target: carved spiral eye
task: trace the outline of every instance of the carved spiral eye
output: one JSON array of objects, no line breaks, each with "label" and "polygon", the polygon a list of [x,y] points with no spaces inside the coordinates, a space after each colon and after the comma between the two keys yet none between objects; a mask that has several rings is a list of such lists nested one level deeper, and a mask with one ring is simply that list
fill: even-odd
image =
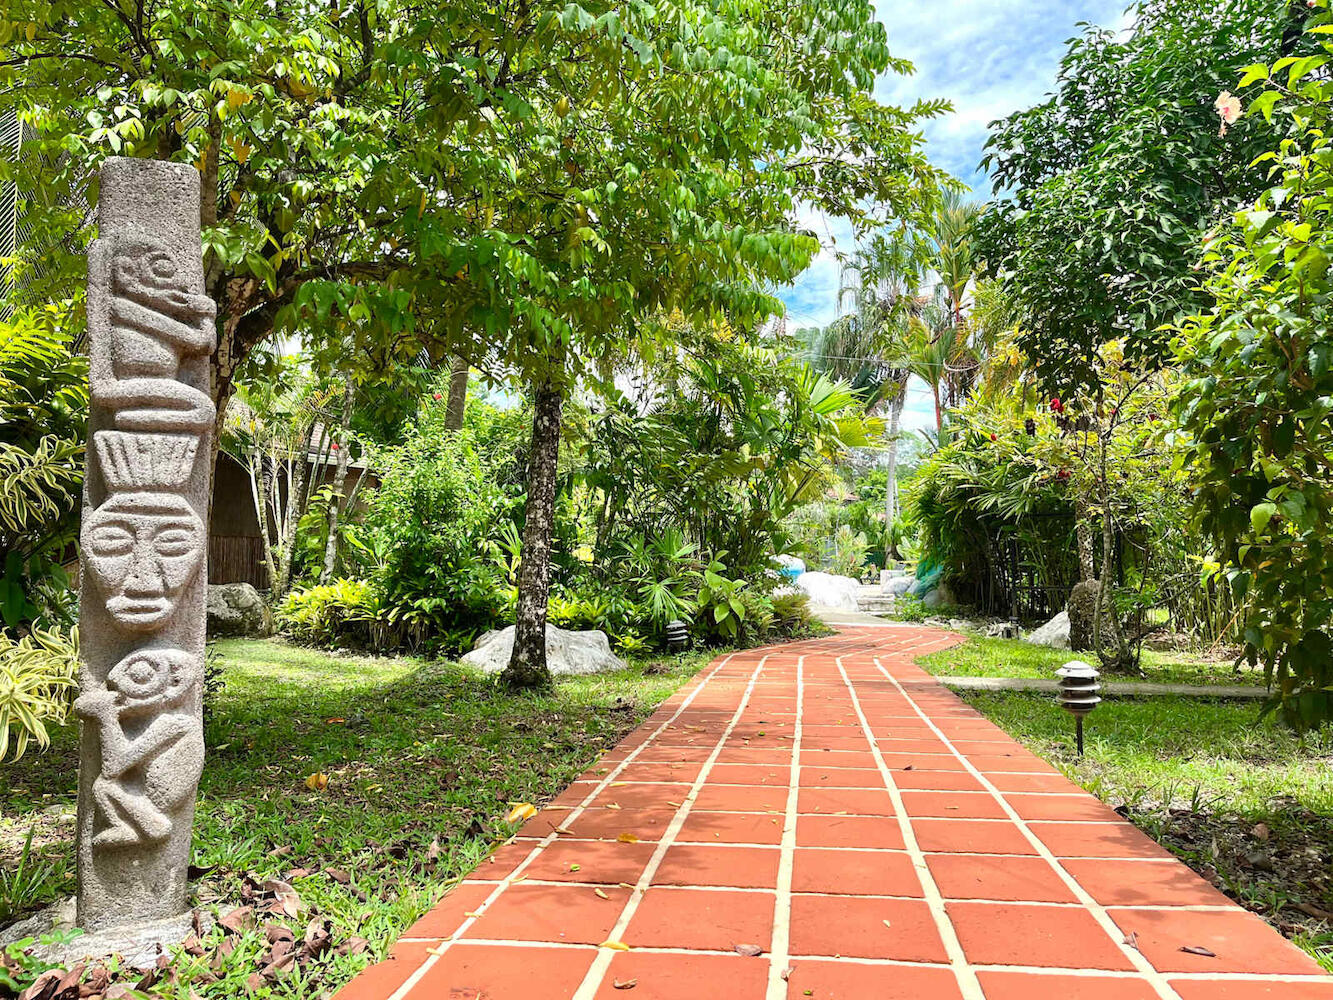
[{"label": "carved spiral eye", "polygon": [[108,678],[109,684],[127,696],[141,698],[153,695],[164,689],[170,677],[168,665],[147,655],[137,656],[122,662],[115,667]]},{"label": "carved spiral eye", "polygon": [[188,555],[192,549],[194,541],[194,533],[184,528],[168,528],[154,537],[154,548],[159,555],[172,557]]},{"label": "carved spiral eye", "polygon": [[167,284],[175,276],[176,270],[175,263],[167,253],[156,251],[151,254],[147,262],[148,270],[154,283],[160,286]]},{"label": "carved spiral eye", "polygon": [[114,525],[104,525],[96,528],[92,533],[90,541],[94,554],[107,557],[128,555],[132,553],[134,545],[134,537],[132,533],[122,526]]}]

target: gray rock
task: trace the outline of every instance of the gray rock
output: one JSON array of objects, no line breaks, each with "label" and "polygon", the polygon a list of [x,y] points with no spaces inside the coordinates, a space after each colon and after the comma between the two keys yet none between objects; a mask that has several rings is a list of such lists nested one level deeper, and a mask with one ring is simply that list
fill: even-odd
[{"label": "gray rock", "polygon": [[906,594],[916,583],[915,577],[909,576],[902,576],[893,578],[883,584],[883,590],[885,594],[891,595],[896,597]]},{"label": "gray rock", "polygon": [[795,583],[796,588],[808,596],[812,605],[832,610],[854,612],[859,610],[859,596],[861,585],[859,581],[849,577],[838,576],[820,572],[807,572],[796,578]]},{"label": "gray rock", "polygon": [[923,597],[923,604],[925,608],[934,610],[944,607],[953,607],[957,602],[955,596],[947,584],[940,582]]},{"label": "gray rock", "polygon": [[1009,622],[999,622],[991,624],[986,630],[984,634],[988,637],[993,638],[1016,639],[1020,637],[1020,631],[1017,625]]},{"label": "gray rock", "polygon": [[[548,624],[546,630],[546,647],[548,668],[552,674],[583,675],[625,669],[629,664],[612,654],[607,634],[599,630],[583,631],[567,631]],[[474,649],[461,658],[462,663],[478,667],[487,673],[496,673],[504,670],[511,658],[516,627],[510,626],[504,629],[488,632],[481,636]]]},{"label": "gray rock", "polygon": [[1062,611],[1044,625],[1031,632],[1025,637],[1026,641],[1033,644],[1047,646],[1053,648],[1066,650],[1070,649],[1070,620],[1068,612]]},{"label": "gray rock", "polygon": [[[114,955],[122,959],[125,967],[137,969],[155,968],[159,956],[168,955],[194,933],[195,913],[188,911],[183,914],[155,921],[124,924],[107,931],[80,934],[65,943],[49,945],[35,944],[28,949],[33,956],[53,966],[70,967],[82,962],[102,960]],[[33,916],[14,924],[0,932],[0,948],[28,938],[40,938],[55,931],[67,932],[77,927],[75,898],[71,897],[48,907]],[[200,923],[211,925],[211,919],[200,914]]]},{"label": "gray rock", "polygon": [[249,583],[233,583],[208,586],[206,607],[207,633],[211,638],[224,637],[251,637],[268,635],[271,628],[271,616],[268,608],[258,591]]},{"label": "gray rock", "polygon": [[191,165],[112,157],[101,168],[98,237],[89,249],[87,292],[91,409],[82,519],[81,686],[74,708],[82,723],[77,822],[77,923],[93,941],[156,934],[188,920],[187,877],[196,792],[204,751],[201,705],[204,660],[207,538],[205,522],[210,494],[210,437],[214,424],[208,360],[216,339],[214,302],[204,294],[199,217],[199,173]]}]

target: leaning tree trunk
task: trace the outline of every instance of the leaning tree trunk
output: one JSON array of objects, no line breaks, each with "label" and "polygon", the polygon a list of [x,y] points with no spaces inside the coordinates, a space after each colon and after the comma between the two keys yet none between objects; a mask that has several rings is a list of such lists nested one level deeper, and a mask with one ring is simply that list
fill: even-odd
[{"label": "leaning tree trunk", "polygon": [[554,522],[557,469],[564,395],[561,389],[546,380],[536,390],[528,481],[526,512],[521,554],[515,636],[511,659],[501,678],[510,687],[537,687],[549,684],[550,674],[547,666],[545,636],[550,582],[549,569]]},{"label": "leaning tree trunk", "polygon": [[885,506],[886,527],[885,532],[885,569],[897,550],[892,541],[892,529],[898,515],[897,492],[897,465],[901,416],[905,406],[906,390],[906,383],[901,383],[891,404]]},{"label": "leaning tree trunk", "polygon": [[446,410],[446,430],[459,431],[464,424],[470,366],[466,358],[456,355],[452,357],[451,372]]},{"label": "leaning tree trunk", "polygon": [[328,515],[328,531],[323,566],[320,577],[320,584],[328,584],[332,578],[336,566],[338,547],[338,533],[341,517],[345,509],[345,487],[350,455],[349,434],[354,394],[354,386],[350,376],[346,380],[340,426],[338,430],[336,467],[333,484],[333,494],[330,499]]}]

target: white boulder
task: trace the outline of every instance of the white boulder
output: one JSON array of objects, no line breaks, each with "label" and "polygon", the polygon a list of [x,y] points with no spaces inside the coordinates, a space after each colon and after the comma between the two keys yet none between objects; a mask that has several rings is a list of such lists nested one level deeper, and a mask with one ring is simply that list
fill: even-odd
[{"label": "white boulder", "polygon": [[1069,614],[1063,610],[1044,625],[1032,631],[1025,637],[1025,641],[1033,644],[1047,646],[1052,648],[1066,650],[1070,649],[1070,634],[1071,626]]},{"label": "white boulder", "polygon": [[[629,664],[613,654],[607,634],[599,630],[583,631],[568,631],[548,624],[546,630],[547,665],[552,674],[577,675],[597,673],[625,669]],[[487,632],[480,637],[474,649],[462,657],[461,662],[481,669],[487,673],[496,673],[504,670],[511,658],[516,627],[511,625],[504,629]]]},{"label": "white boulder", "polygon": [[859,581],[849,577],[837,576],[820,572],[806,572],[795,579],[796,588],[807,595],[811,604],[834,610],[854,612],[859,610],[858,596],[861,585]]}]

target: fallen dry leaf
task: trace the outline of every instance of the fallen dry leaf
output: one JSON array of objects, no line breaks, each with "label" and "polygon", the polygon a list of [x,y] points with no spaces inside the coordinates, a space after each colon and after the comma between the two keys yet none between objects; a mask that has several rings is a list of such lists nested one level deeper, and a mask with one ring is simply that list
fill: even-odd
[{"label": "fallen dry leaf", "polygon": [[351,881],[350,876],[346,871],[331,867],[324,869],[324,873],[335,882],[342,885],[348,885]]},{"label": "fallen dry leaf", "polygon": [[612,802],[606,804],[605,808],[615,810],[620,810],[621,806],[617,803]]},{"label": "fallen dry leaf", "polygon": [[311,791],[322,791],[327,788],[329,781],[328,775],[322,772],[316,772],[309,775],[305,780],[304,785]]},{"label": "fallen dry leaf", "polygon": [[1253,827],[1250,834],[1262,842],[1267,842],[1271,836],[1271,828],[1265,823],[1260,822]]},{"label": "fallen dry leaf", "polygon": [[538,811],[534,804],[527,802],[519,802],[517,803],[510,803],[511,807],[504,820],[507,823],[512,823],[528,819],[536,815]]},{"label": "fallen dry leaf", "polygon": [[605,948],[617,951],[627,951],[631,950],[629,945],[621,941],[615,941],[609,940],[601,943],[599,947]]},{"label": "fallen dry leaf", "polygon": [[763,949],[756,945],[752,944],[736,944],[733,950],[738,954],[747,957],[757,957],[763,955]]},{"label": "fallen dry leaf", "polygon": [[605,900],[610,898],[608,894],[599,888],[595,888],[593,893],[600,898]]},{"label": "fallen dry leaf", "polygon": [[1194,946],[1189,945],[1180,947],[1179,951],[1190,954],[1205,957],[1213,958],[1217,957],[1215,953],[1208,949],[1200,946]]},{"label": "fallen dry leaf", "polygon": [[565,835],[572,835],[572,831],[566,827],[560,826],[562,827],[555,827],[554,830],[555,833]]},{"label": "fallen dry leaf", "polygon": [[632,833],[624,832],[617,837],[618,842],[630,844],[639,842],[639,838]]},{"label": "fallen dry leaf", "polygon": [[613,980],[613,988],[617,990],[629,990],[635,988],[637,985],[637,979],[631,979],[627,980]]},{"label": "fallen dry leaf", "polygon": [[470,918],[479,918],[481,915],[481,913],[477,911],[465,911],[465,917]]}]

